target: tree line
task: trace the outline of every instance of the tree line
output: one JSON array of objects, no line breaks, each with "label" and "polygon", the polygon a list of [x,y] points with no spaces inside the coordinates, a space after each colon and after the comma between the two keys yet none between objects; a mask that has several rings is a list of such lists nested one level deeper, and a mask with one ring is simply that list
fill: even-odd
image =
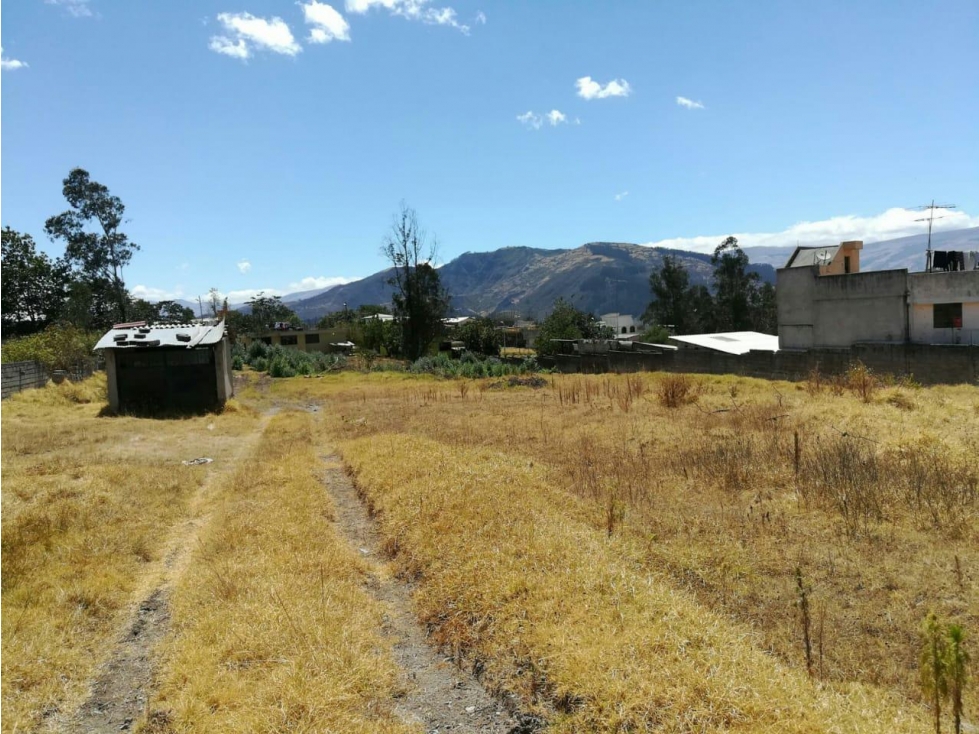
[{"label": "tree line", "polygon": [[[87,331],[108,329],[113,323],[129,321],[190,321],[194,311],[170,299],[153,303],[133,296],[126,288],[123,273],[140,247],[123,232],[125,204],[83,169],[75,167],[63,181],[63,194],[70,208],[46,220],[44,230],[52,241],[65,243],[64,255],[54,258],[39,250],[31,236],[6,227],[2,231],[2,320],[4,337],[34,333],[54,323],[68,324]],[[749,330],[776,333],[775,289],[748,270],[748,259],[734,237],[727,237],[712,254],[712,288],[691,285],[688,273],[677,256],[664,255],[662,267],[650,275],[651,301],[642,318],[650,329],[644,338],[663,340],[668,334]],[[362,319],[381,311],[381,306],[363,307],[325,316],[319,324],[327,328],[360,319],[360,335],[365,347],[411,360],[424,356],[444,333],[443,320],[449,312],[451,300],[434,265],[437,254],[437,239],[428,237],[412,208],[402,204],[383,243],[382,253],[391,265],[392,322]],[[265,330],[278,321],[301,327],[301,319],[278,297],[258,293],[242,311],[231,311],[215,288],[208,296],[209,316],[225,315],[233,335]],[[582,312],[561,298],[541,324],[538,352],[553,353],[557,339],[610,338],[614,335],[594,316]],[[473,319],[455,334],[474,352],[496,353],[501,337],[497,324],[488,318]]]},{"label": "tree line", "polygon": [[643,316],[644,322],[665,327],[675,334],[711,333],[735,331],[755,331],[771,334],[777,333],[777,317],[774,285],[762,282],[757,272],[748,272],[749,258],[740,247],[736,238],[730,235],[716,247],[711,257],[713,291],[704,285],[694,286],[690,284],[689,274],[675,255],[664,255],[662,267],[650,275],[649,281],[652,299]]},{"label": "tree line", "polygon": [[4,226],[2,233],[2,322],[4,337],[31,334],[57,323],[71,325],[85,331],[105,329],[115,323],[130,320],[188,320],[194,317],[192,310],[170,300],[153,303],[134,297],[125,287],[123,271],[140,247],[121,230],[126,210],[123,202],[82,168],[74,168],[64,180],[62,192],[70,208],[45,220],[44,231],[52,241],[65,243],[64,255],[54,258],[39,250],[31,235]]}]

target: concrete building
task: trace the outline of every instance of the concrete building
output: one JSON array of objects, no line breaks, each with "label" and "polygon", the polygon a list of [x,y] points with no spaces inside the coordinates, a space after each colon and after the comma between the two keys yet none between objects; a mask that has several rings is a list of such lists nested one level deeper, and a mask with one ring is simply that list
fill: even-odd
[{"label": "concrete building", "polygon": [[860,252],[863,247],[863,241],[843,241],[840,245],[824,247],[797,247],[795,251],[786,264],[785,268],[793,268],[818,267],[820,275],[836,275],[860,272]]},{"label": "concrete building", "polygon": [[95,349],[102,350],[105,358],[110,409],[116,412],[200,411],[221,407],[233,394],[230,346],[223,320],[197,322],[186,324],[152,324],[137,322],[115,325],[97,343]]},{"label": "concrete building", "polygon": [[908,313],[910,342],[921,344],[960,344],[979,345],[979,270],[966,271],[919,273],[908,274],[909,307]]},{"label": "concrete building", "polygon": [[979,271],[909,273],[906,269],[859,273],[859,257],[850,260],[850,272],[837,273],[839,260],[853,243],[842,243],[826,266],[814,261],[811,248],[797,248],[787,267],[777,271],[777,298],[779,345],[782,349],[847,348],[858,343],[979,344]]},{"label": "concrete building", "polygon": [[616,335],[633,334],[641,331],[641,327],[634,317],[628,314],[612,313],[601,316],[601,322],[612,329]]},{"label": "concrete building", "polygon": [[289,328],[280,330],[271,330],[259,333],[239,335],[239,339],[245,347],[256,341],[260,341],[270,345],[279,345],[309,352],[325,352],[338,351],[330,342],[331,338],[336,338],[337,329],[307,330]]}]

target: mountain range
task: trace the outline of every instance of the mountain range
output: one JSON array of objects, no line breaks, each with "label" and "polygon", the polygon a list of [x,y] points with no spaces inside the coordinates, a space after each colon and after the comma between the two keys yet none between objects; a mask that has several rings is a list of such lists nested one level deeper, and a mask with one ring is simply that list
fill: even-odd
[{"label": "mountain range", "polygon": [[[710,255],[620,243],[594,242],[572,249],[539,249],[527,247],[510,247],[490,252],[466,253],[439,268],[441,282],[451,295],[451,311],[457,315],[483,315],[509,311],[519,316],[542,317],[550,311],[556,298],[562,297],[584,311],[597,314],[616,312],[640,315],[649,303],[649,274],[661,266],[665,254],[674,254],[687,269],[692,284],[706,284],[711,276]],[[390,269],[335,288],[313,297],[289,304],[303,320],[314,320],[326,313],[367,304],[386,304],[391,302]],[[774,282],[774,269],[769,265],[751,265],[765,281]]]},{"label": "mountain range", "polygon": [[[573,249],[545,249],[526,247],[508,247],[489,252],[465,253],[439,268],[442,283],[452,296],[452,312],[457,315],[482,315],[501,312],[540,318],[548,313],[557,298],[562,297],[583,311],[598,314],[617,312],[640,316],[650,301],[649,274],[662,265],[664,255],[675,255],[688,271],[692,285],[709,284],[712,273],[710,254],[651,247],[625,243],[592,242]],[[281,297],[302,319],[313,322],[325,314],[368,304],[390,304],[392,270],[384,270],[357,281],[320,290],[291,293]],[[861,271],[908,268],[911,272],[924,270],[927,235],[922,234],[865,244],[861,256]],[[783,266],[795,248],[785,247],[744,247],[753,269],[764,281],[774,282],[776,269]],[[933,250],[979,250],[979,227],[932,233]],[[196,311],[198,304],[180,301]]]}]

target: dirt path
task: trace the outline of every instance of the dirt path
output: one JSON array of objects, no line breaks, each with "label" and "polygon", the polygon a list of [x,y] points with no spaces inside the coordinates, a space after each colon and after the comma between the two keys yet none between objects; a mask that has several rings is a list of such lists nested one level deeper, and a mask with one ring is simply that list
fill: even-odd
[{"label": "dirt path", "polygon": [[152,689],[155,664],[151,654],[156,644],[163,639],[169,627],[168,601],[171,590],[188,563],[200,531],[207,523],[207,516],[200,513],[200,509],[210,490],[231,473],[252,450],[260,439],[274,411],[264,416],[250,436],[241,441],[240,446],[222,467],[212,472],[190,500],[186,518],[176,525],[155,568],[146,573],[146,582],[136,591],[135,598],[139,600],[117,636],[111,653],[98,670],[88,698],[69,719],[52,722],[52,729],[60,732],[105,734],[131,730],[145,714]]},{"label": "dirt path", "polygon": [[445,732],[463,733],[478,732],[515,734],[535,730],[534,722],[512,716],[504,705],[489,695],[476,678],[462,671],[428,644],[425,632],[415,618],[410,597],[410,586],[391,575],[380,549],[380,538],[338,456],[325,456],[324,483],[337,506],[337,523],[342,534],[375,568],[369,588],[373,596],[386,605],[385,632],[395,638],[394,650],[397,663],[405,672],[406,696],[396,705],[396,712],[406,721],[421,724],[429,734]]}]

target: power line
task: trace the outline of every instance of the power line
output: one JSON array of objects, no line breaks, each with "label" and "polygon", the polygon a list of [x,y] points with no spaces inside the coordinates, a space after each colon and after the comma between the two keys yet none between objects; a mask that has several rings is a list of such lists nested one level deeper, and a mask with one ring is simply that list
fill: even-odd
[{"label": "power line", "polygon": [[911,208],[916,211],[929,211],[928,216],[914,221],[919,222],[928,221],[928,234],[926,256],[926,272],[932,272],[932,254],[931,243],[932,227],[934,219],[942,219],[947,215],[935,216],[935,210],[948,210],[956,208],[956,205],[936,204],[933,199],[931,204]]}]

